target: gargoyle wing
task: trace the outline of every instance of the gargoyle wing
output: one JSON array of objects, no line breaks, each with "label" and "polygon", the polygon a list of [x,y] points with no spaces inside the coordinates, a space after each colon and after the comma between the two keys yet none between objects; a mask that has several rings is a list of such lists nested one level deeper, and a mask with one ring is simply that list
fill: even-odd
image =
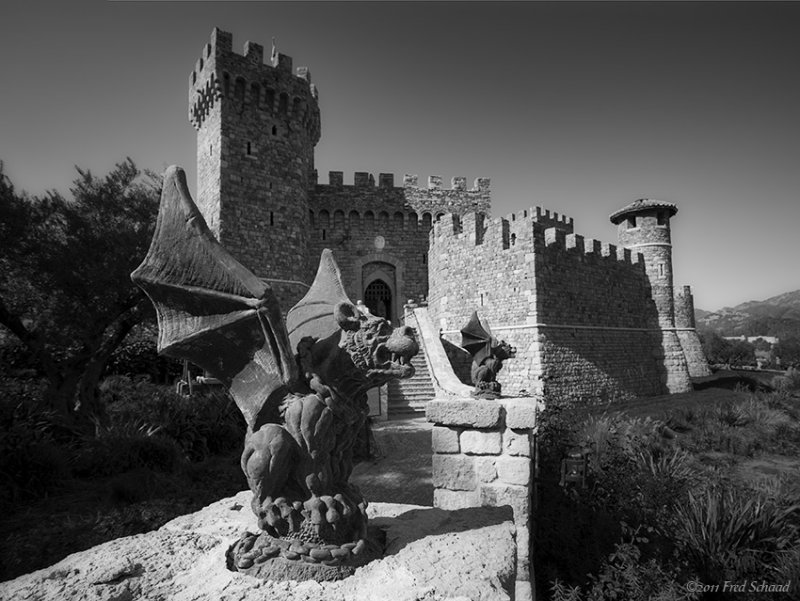
[{"label": "gargoyle wing", "polygon": [[284,395],[287,385],[297,377],[297,370],[278,303],[270,287],[230,255],[216,240],[188,192],[184,170],[172,165],[165,173],[159,212],[154,236],[144,261],[131,275],[132,280],[143,289],[155,306],[159,325],[158,349],[160,353],[196,364],[226,385],[249,425],[253,425],[260,410],[272,395]]},{"label": "gargoyle wing", "polygon": [[461,329],[462,339],[461,346],[471,354],[475,363],[480,364],[482,360],[491,354],[491,349],[493,337],[488,325],[484,325],[478,316],[477,311],[474,311],[467,325]]},{"label": "gargoyle wing", "polygon": [[[287,326],[291,349],[295,351],[300,340],[305,337],[310,336],[319,339],[326,338],[342,328],[341,324],[337,321],[335,309],[339,306],[339,312],[351,310],[347,305],[355,307],[346,294],[342,280],[341,273],[330,249],[323,249],[319,265],[313,284],[307,293],[287,314]],[[351,317],[358,318],[355,314]]]}]

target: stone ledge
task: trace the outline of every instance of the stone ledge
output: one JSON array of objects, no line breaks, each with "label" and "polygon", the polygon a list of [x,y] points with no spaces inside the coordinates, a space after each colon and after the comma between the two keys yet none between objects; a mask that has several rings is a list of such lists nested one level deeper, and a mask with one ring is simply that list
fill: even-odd
[{"label": "stone ledge", "polygon": [[480,428],[490,428],[499,426],[501,422],[501,407],[497,402],[493,401],[471,399],[459,400],[449,400],[435,399],[426,404],[426,417],[428,421],[438,425]]},{"label": "stone ledge", "polygon": [[516,429],[533,429],[537,424],[537,419],[538,402],[533,398],[521,398],[517,399],[500,399],[499,402],[505,409],[506,421],[506,427]]},{"label": "stone ledge", "polygon": [[453,511],[415,506],[374,503],[369,506],[370,523],[386,531],[387,556],[358,569],[352,577],[336,582],[267,582],[227,570],[225,554],[244,529],[254,529],[249,491],[213,504],[196,513],[183,516],[150,533],[117,539],[68,557],[54,565],[0,584],[0,599],[116,601],[123,599],[171,599],[175,601],[233,599],[253,601],[416,601],[420,599],[466,598],[487,601],[510,601],[516,589],[529,587],[527,582],[515,583],[515,528],[509,508],[473,507]]}]

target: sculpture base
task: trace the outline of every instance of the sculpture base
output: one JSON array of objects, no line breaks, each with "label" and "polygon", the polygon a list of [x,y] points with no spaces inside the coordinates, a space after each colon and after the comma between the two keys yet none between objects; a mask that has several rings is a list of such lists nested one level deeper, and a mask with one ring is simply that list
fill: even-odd
[{"label": "sculpture base", "polygon": [[378,528],[369,528],[367,538],[342,545],[308,545],[299,540],[277,539],[264,532],[258,534],[244,533],[238,542],[229,549],[227,555],[228,569],[261,579],[278,581],[287,580],[301,581],[312,580],[319,582],[341,580],[352,575],[357,568],[383,556],[385,537],[385,533]]}]

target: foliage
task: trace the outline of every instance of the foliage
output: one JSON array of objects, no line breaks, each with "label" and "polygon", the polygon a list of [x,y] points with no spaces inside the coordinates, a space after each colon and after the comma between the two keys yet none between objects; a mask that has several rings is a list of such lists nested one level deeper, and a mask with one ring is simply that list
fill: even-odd
[{"label": "foliage", "polygon": [[0,489],[0,503],[4,504],[28,499],[49,493],[61,487],[70,476],[68,461],[59,445],[58,438],[58,416],[53,412],[39,407],[34,403],[19,403],[15,405],[3,402],[0,406]]},{"label": "foliage", "polygon": [[800,505],[781,507],[757,492],[737,489],[721,489],[713,487],[700,494],[688,493],[686,501],[675,509],[677,518],[675,536],[683,554],[690,560],[702,582],[742,581],[746,579],[765,578],[775,571],[779,556],[788,552],[799,543]]},{"label": "foliage", "polygon": [[784,375],[777,376],[772,380],[771,384],[776,391],[781,392],[788,392],[800,390],[800,368],[789,368]]},{"label": "foliage", "polygon": [[131,378],[146,375],[154,382],[170,383],[175,379],[180,376],[182,368],[181,362],[158,354],[157,349],[157,342],[158,332],[157,325],[150,319],[136,326],[121,344],[115,349],[110,358],[105,373],[109,375],[123,375]]},{"label": "foliage", "polygon": [[[708,583],[753,580],[777,583],[796,582],[800,563],[800,487],[790,478],[744,483],[730,466],[735,465],[734,453],[750,455],[763,452],[797,456],[800,449],[800,403],[788,393],[753,393],[741,401],[669,410],[664,422],[616,415],[582,417],[563,408],[550,413],[551,420],[540,422],[546,438],[559,444],[560,454],[575,444],[591,451],[588,457],[586,487],[562,488],[554,483],[560,461],[558,453],[540,453],[541,468],[537,510],[535,558],[539,588],[544,598],[562,601],[597,601],[607,599],[696,599],[683,584],[692,580]],[[706,465],[705,454],[711,452],[711,457],[731,459],[715,465]]]},{"label": "foliage", "polygon": [[773,353],[780,358],[781,365],[786,366],[792,366],[800,368],[800,337],[789,337],[780,339],[774,346]]},{"label": "foliage", "polygon": [[699,334],[704,353],[709,363],[714,364],[739,365],[755,365],[755,346],[745,340],[727,340],[716,333],[709,330],[699,332]]},{"label": "foliage", "polygon": [[79,168],[69,199],[56,192],[33,198],[16,192],[8,177],[0,171],[0,293],[0,323],[26,347],[49,384],[46,394],[47,403],[55,410],[88,423],[89,415],[102,410],[97,403],[96,388],[109,357],[131,329],[151,310],[144,296],[130,281],[129,275],[147,251],[158,205],[158,184],[153,176],[143,174],[130,159],[118,165],[103,179]]},{"label": "foliage", "polygon": [[201,460],[211,455],[220,454],[240,447],[245,434],[245,424],[241,413],[227,394],[213,391],[198,392],[189,398],[175,394],[171,389],[154,384],[146,377],[131,378],[123,376],[112,376],[105,379],[101,386],[101,396],[106,406],[110,422],[120,427],[138,427],[145,424],[177,443],[187,458],[193,461]]},{"label": "foliage", "polygon": [[639,544],[648,542],[647,538],[640,536],[635,531],[629,539],[616,544],[613,552],[604,560],[599,573],[590,577],[590,583],[583,592],[579,586],[569,587],[557,580],[551,585],[552,601],[597,601],[614,600],[637,601],[689,601],[698,598],[698,594],[687,590],[685,586],[678,583],[682,577],[676,568],[665,566],[655,558],[644,559]]}]

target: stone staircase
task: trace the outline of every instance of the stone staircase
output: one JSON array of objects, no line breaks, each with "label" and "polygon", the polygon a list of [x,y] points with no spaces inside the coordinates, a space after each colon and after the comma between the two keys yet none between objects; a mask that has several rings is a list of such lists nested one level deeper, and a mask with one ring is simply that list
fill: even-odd
[{"label": "stone staircase", "polygon": [[425,416],[425,404],[434,398],[435,394],[426,359],[421,348],[419,353],[412,358],[411,362],[415,369],[415,374],[412,378],[405,380],[393,380],[388,383],[388,418],[421,417]]}]

